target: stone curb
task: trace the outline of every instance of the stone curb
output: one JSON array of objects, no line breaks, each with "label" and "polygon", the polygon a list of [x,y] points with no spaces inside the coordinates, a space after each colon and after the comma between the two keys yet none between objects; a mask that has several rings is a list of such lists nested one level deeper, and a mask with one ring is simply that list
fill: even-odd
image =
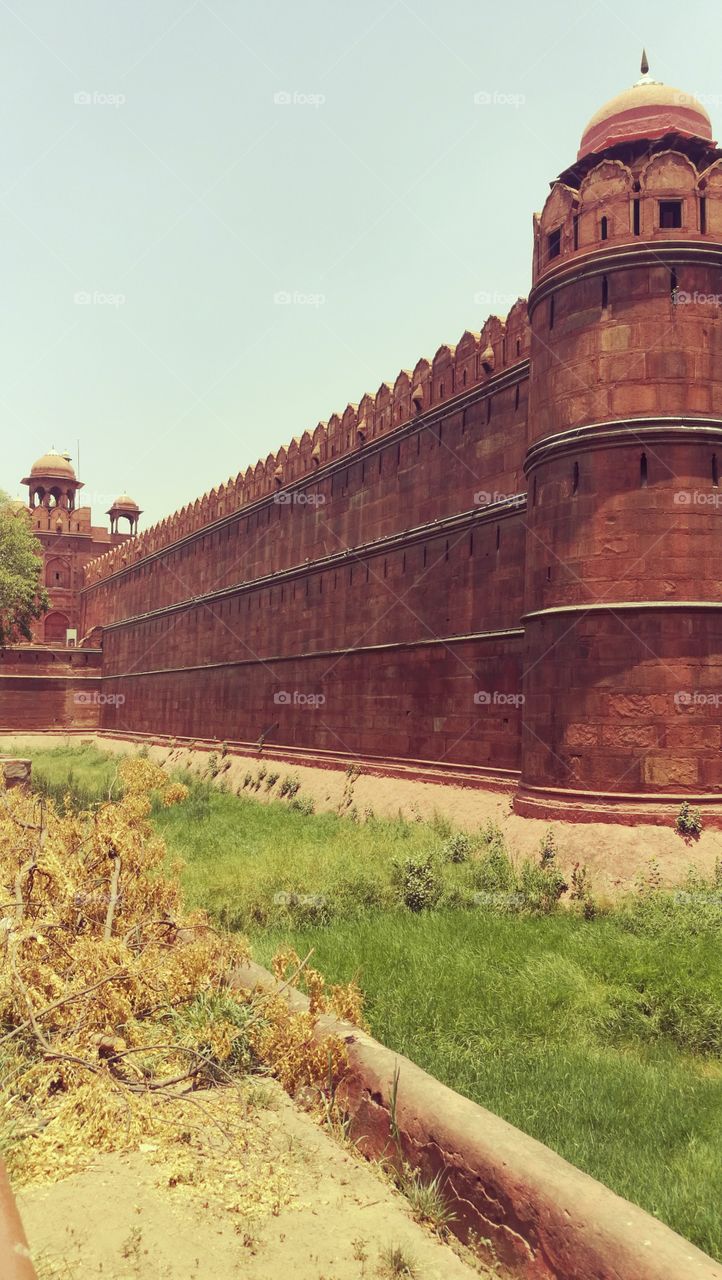
[{"label": "stone curb", "polygon": [[[519,1280],[722,1280],[722,1266],[642,1209],[626,1201],[534,1139],[436,1080],[402,1055],[393,1052],[349,1023],[324,1015],[317,1022],[316,1039],[335,1034],[346,1043],[350,1069],[336,1096],[350,1118],[350,1133],[365,1156],[398,1160],[398,1151],[390,1133],[394,1079],[397,1074],[396,1120],[403,1157],[427,1179],[439,1174],[447,1204],[456,1216],[450,1227],[463,1242],[487,1242],[486,1261],[495,1257]],[[278,990],[274,976],[252,962],[236,971],[233,985],[246,989]],[[288,988],[284,993],[292,1009],[307,1011],[308,998]]]}]

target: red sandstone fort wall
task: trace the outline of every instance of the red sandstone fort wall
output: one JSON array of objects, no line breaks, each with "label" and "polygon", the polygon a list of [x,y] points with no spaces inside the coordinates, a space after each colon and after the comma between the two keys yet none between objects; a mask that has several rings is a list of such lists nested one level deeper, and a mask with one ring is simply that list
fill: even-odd
[{"label": "red sandstone fort wall", "polygon": [[72,650],[25,646],[0,650],[0,731],[95,730],[99,725],[100,700],[102,696],[100,679],[102,656],[100,650]]},{"label": "red sandstone fort wall", "polygon": [[[170,527],[186,532],[181,541],[123,565],[122,559],[157,545],[152,535],[90,567],[83,628],[104,627],[104,690],[122,696],[122,704],[107,703],[102,710],[103,727],[138,732],[219,738],[355,754],[410,758],[519,770],[521,651],[525,540],[523,484],[528,380],[525,334],[512,315],[511,335],[498,320],[482,335],[465,335],[457,349],[441,348],[423,381],[418,365],[406,390],[421,386],[429,407],[399,400],[399,388],[382,387],[374,401],[330,424],[318,460],[295,479],[284,449],[267,462],[251,503],[219,518],[211,502]],[[190,528],[205,513],[213,525]]]}]

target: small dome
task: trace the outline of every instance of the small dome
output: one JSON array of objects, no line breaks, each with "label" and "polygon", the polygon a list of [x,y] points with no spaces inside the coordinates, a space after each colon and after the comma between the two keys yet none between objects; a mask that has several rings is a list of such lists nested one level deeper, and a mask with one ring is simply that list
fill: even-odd
[{"label": "small dome", "polygon": [[121,494],[113,503],[113,509],[118,509],[122,508],[125,510],[129,509],[135,511],[139,511],[138,505],[128,494]]},{"label": "small dome", "polygon": [[64,456],[54,452],[49,452],[38,459],[31,467],[31,476],[76,479],[76,473],[69,459]]},{"label": "small dome", "polygon": [[646,71],[635,84],[606,103],[592,116],[583,133],[577,160],[621,143],[660,138],[671,132],[713,143],[711,122],[707,111],[693,95],[654,80]]}]

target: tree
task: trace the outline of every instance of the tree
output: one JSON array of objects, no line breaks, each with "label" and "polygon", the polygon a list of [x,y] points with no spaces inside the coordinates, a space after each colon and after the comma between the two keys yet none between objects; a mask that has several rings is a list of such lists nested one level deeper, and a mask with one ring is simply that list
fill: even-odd
[{"label": "tree", "polygon": [[32,639],[31,623],[49,610],[50,602],[41,581],[43,562],[38,541],[33,533],[26,509],[0,491],[0,648],[24,639]]}]

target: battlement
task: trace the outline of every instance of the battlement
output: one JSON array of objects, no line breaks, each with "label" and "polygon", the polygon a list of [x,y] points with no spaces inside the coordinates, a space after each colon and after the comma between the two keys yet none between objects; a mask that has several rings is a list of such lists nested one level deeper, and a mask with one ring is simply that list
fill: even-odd
[{"label": "battlement", "polygon": [[229,480],[137,536],[87,564],[85,568],[85,586],[91,586],[147,556],[165,548],[214,521],[307,476],[325,463],[359,450],[366,443],[383,436],[421,414],[489,380],[493,375],[529,357],[530,337],[526,299],[519,298],[504,319],[492,314],[479,332],[465,330],[456,346],[442,345],[431,360],[420,358],[413,370],[401,369],[394,383],[383,382],[374,395],[365,394],[358,403],[349,403],[344,411],[303,434]]}]

